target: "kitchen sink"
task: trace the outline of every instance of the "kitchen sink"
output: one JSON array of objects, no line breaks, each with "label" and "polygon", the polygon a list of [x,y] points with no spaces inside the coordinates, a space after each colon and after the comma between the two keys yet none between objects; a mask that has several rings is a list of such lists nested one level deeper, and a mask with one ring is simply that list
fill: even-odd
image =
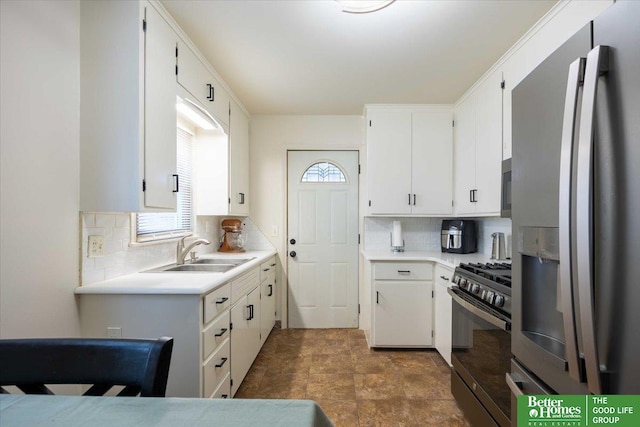
[{"label": "kitchen sink", "polygon": [[181,265],[178,265],[165,268],[162,272],[183,272],[187,271],[192,272],[210,272],[223,273],[228,271],[238,266],[236,265],[230,265],[194,264],[185,264]]},{"label": "kitchen sink", "polygon": [[201,265],[229,265],[238,266],[255,258],[233,259],[235,258],[218,258],[210,259],[204,258],[206,259],[200,259],[190,264]]},{"label": "kitchen sink", "polygon": [[181,272],[193,272],[216,273],[224,273],[245,263],[255,258],[256,257],[239,259],[235,258],[206,258],[197,260],[194,262],[190,262],[180,265],[173,264],[160,267],[144,271],[143,273]]}]

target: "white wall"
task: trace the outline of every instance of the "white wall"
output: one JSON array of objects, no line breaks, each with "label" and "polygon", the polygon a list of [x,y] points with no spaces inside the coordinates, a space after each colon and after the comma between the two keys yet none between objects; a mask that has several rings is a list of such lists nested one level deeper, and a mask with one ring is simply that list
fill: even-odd
[{"label": "white wall", "polygon": [[[321,150],[362,149],[364,142],[364,124],[362,116],[252,116],[250,126],[250,171],[251,217],[256,226],[261,230],[278,252],[282,267],[281,272],[286,273],[286,206],[287,168],[286,155],[288,149],[316,149]],[[285,274],[277,282],[281,284],[278,302],[278,314],[286,328],[286,307],[283,302],[287,291]],[[277,236],[272,235],[272,227],[277,227]],[[363,152],[359,160],[363,162]]]},{"label": "white wall", "polygon": [[79,227],[79,3],[75,1],[4,1],[0,2],[1,31],[0,71],[1,188],[0,337],[75,336],[81,333],[73,290],[78,285],[79,269],[78,261]]}]

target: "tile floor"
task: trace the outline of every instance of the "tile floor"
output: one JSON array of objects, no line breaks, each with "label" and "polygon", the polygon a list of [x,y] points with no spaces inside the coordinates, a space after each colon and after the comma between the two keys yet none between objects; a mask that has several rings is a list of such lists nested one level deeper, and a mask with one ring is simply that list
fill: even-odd
[{"label": "tile floor", "polygon": [[274,329],[257,357],[235,397],[240,398],[291,399],[309,399],[317,401],[337,427],[351,427],[386,426],[390,427],[469,426],[450,392],[449,367],[435,350],[372,350],[368,347],[362,330],[350,329]]}]

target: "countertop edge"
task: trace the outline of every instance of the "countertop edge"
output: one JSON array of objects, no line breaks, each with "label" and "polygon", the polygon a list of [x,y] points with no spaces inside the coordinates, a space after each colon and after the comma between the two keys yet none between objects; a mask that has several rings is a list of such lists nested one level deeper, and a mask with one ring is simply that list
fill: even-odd
[{"label": "countertop edge", "polygon": [[[240,254],[226,254],[225,256],[233,255],[237,257],[254,257],[256,258],[239,266],[228,272],[220,274],[212,273],[194,273],[190,272],[180,273],[134,273],[103,281],[77,287],[74,291],[75,295],[83,296],[92,295],[204,295],[233,280],[250,270],[257,267],[264,261],[277,254],[276,249],[262,250],[250,251]],[[201,256],[203,258],[212,258],[219,254],[215,252]]]},{"label": "countertop edge", "polygon": [[476,253],[468,254],[457,254],[433,252],[410,251],[399,253],[394,253],[390,251],[374,250],[361,250],[360,252],[364,259],[371,262],[384,261],[409,262],[421,261],[424,262],[435,262],[445,267],[455,269],[460,263],[477,262],[488,262],[492,261],[489,254]]}]

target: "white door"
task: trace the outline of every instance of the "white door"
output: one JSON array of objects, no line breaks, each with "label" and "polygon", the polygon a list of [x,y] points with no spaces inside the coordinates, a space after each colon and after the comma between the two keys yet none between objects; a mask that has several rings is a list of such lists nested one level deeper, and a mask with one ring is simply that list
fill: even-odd
[{"label": "white door", "polygon": [[288,151],[288,232],[289,326],[293,328],[341,328],[358,327],[358,151]]}]

